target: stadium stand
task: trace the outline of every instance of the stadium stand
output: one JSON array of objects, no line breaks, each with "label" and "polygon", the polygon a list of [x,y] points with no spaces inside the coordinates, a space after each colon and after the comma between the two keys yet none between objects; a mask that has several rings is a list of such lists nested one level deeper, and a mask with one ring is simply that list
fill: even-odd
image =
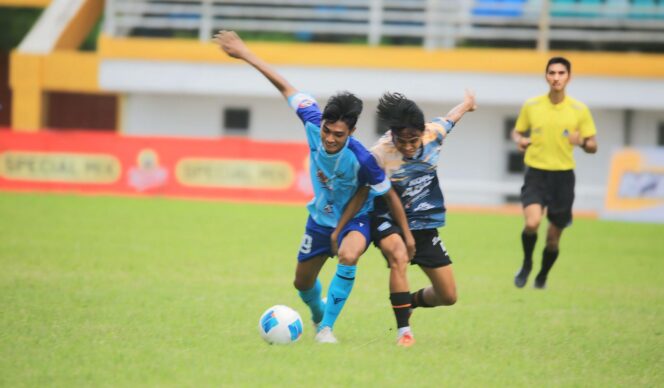
[{"label": "stadium stand", "polygon": [[296,39],[304,40],[343,41],[352,38],[365,39],[369,44],[376,45],[394,38],[408,37],[428,48],[460,46],[473,41],[503,41],[536,43],[543,33],[551,42],[658,43],[664,43],[664,3],[653,0],[507,0],[451,0],[445,1],[423,0],[341,0],[337,1],[317,0],[313,1],[293,0],[208,1],[203,0],[108,0],[106,4],[106,33],[115,36],[134,36],[172,33],[186,31],[194,33],[202,40],[207,40],[212,31],[223,28],[245,31],[290,34]]}]

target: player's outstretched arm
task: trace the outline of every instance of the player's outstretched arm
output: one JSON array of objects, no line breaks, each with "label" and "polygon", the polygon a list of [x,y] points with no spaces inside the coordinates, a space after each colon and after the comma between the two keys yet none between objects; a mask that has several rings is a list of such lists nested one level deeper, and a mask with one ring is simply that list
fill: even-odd
[{"label": "player's outstretched arm", "polygon": [[222,30],[215,34],[213,40],[225,53],[231,57],[243,60],[263,74],[279,91],[286,99],[297,92],[297,91],[287,80],[278,73],[266,62],[252,52],[234,31]]},{"label": "player's outstretched arm", "polygon": [[400,199],[394,188],[391,188],[384,196],[393,218],[396,224],[401,228],[410,260],[412,260],[415,254],[415,241],[408,225],[408,222],[406,214]]},{"label": "player's outstretched arm", "polygon": [[354,218],[357,213],[362,207],[366,201],[370,190],[370,186],[361,186],[356,192],[346,206],[337,224],[337,226],[331,235],[331,247],[333,255],[337,256],[338,248],[338,237],[340,232],[349,221]]},{"label": "player's outstretched arm", "polygon": [[474,91],[466,88],[463,101],[457,105],[448,112],[444,118],[449,121],[451,121],[456,124],[467,112],[474,112],[477,108]]}]

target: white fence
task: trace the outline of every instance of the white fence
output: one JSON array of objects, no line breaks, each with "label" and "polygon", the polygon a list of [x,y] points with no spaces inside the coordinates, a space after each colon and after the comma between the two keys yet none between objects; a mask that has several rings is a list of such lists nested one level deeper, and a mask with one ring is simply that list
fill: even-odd
[{"label": "white fence", "polygon": [[385,38],[416,38],[427,48],[452,47],[469,40],[528,42],[536,43],[540,49],[547,49],[550,42],[649,43],[664,43],[664,0],[370,0],[106,0],[105,33],[116,36],[130,35],[138,29],[145,31],[184,30],[197,32],[200,40],[209,40],[215,30],[230,29],[241,31],[287,33],[306,39],[315,35],[341,40],[350,36],[363,38],[371,45],[377,45]]}]

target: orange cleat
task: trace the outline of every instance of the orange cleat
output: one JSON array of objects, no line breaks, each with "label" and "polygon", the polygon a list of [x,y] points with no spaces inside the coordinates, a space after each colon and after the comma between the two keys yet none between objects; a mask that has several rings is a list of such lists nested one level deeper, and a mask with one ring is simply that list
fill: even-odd
[{"label": "orange cleat", "polygon": [[412,333],[413,332],[407,332],[403,334],[397,339],[397,346],[404,347],[409,347],[415,344],[415,339]]}]

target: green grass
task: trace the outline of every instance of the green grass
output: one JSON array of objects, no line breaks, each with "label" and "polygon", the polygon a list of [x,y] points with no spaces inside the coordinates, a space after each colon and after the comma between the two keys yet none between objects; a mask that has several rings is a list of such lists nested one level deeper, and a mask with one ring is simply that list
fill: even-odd
[{"label": "green grass", "polygon": [[[368,386],[663,386],[664,379],[664,225],[631,224],[581,219],[564,235],[560,257],[545,291],[513,288],[512,278],[520,262],[521,216],[450,214],[442,235],[454,262],[460,301],[452,308],[418,309],[411,320],[418,343],[410,350],[395,347],[394,320],[388,303],[387,270],[378,252],[372,247],[361,260],[355,288],[334,330],[341,343],[335,346],[317,345],[307,323],[303,339],[293,346],[268,346],[257,334],[257,320],[265,308],[277,303],[293,306],[305,317],[309,314],[291,285],[297,250],[306,217],[304,207],[255,205],[173,200],[2,193],[0,197],[0,386]],[[425,277],[413,266],[410,275],[413,290],[425,285]],[[321,279],[326,287],[334,267],[330,261]]]}]

